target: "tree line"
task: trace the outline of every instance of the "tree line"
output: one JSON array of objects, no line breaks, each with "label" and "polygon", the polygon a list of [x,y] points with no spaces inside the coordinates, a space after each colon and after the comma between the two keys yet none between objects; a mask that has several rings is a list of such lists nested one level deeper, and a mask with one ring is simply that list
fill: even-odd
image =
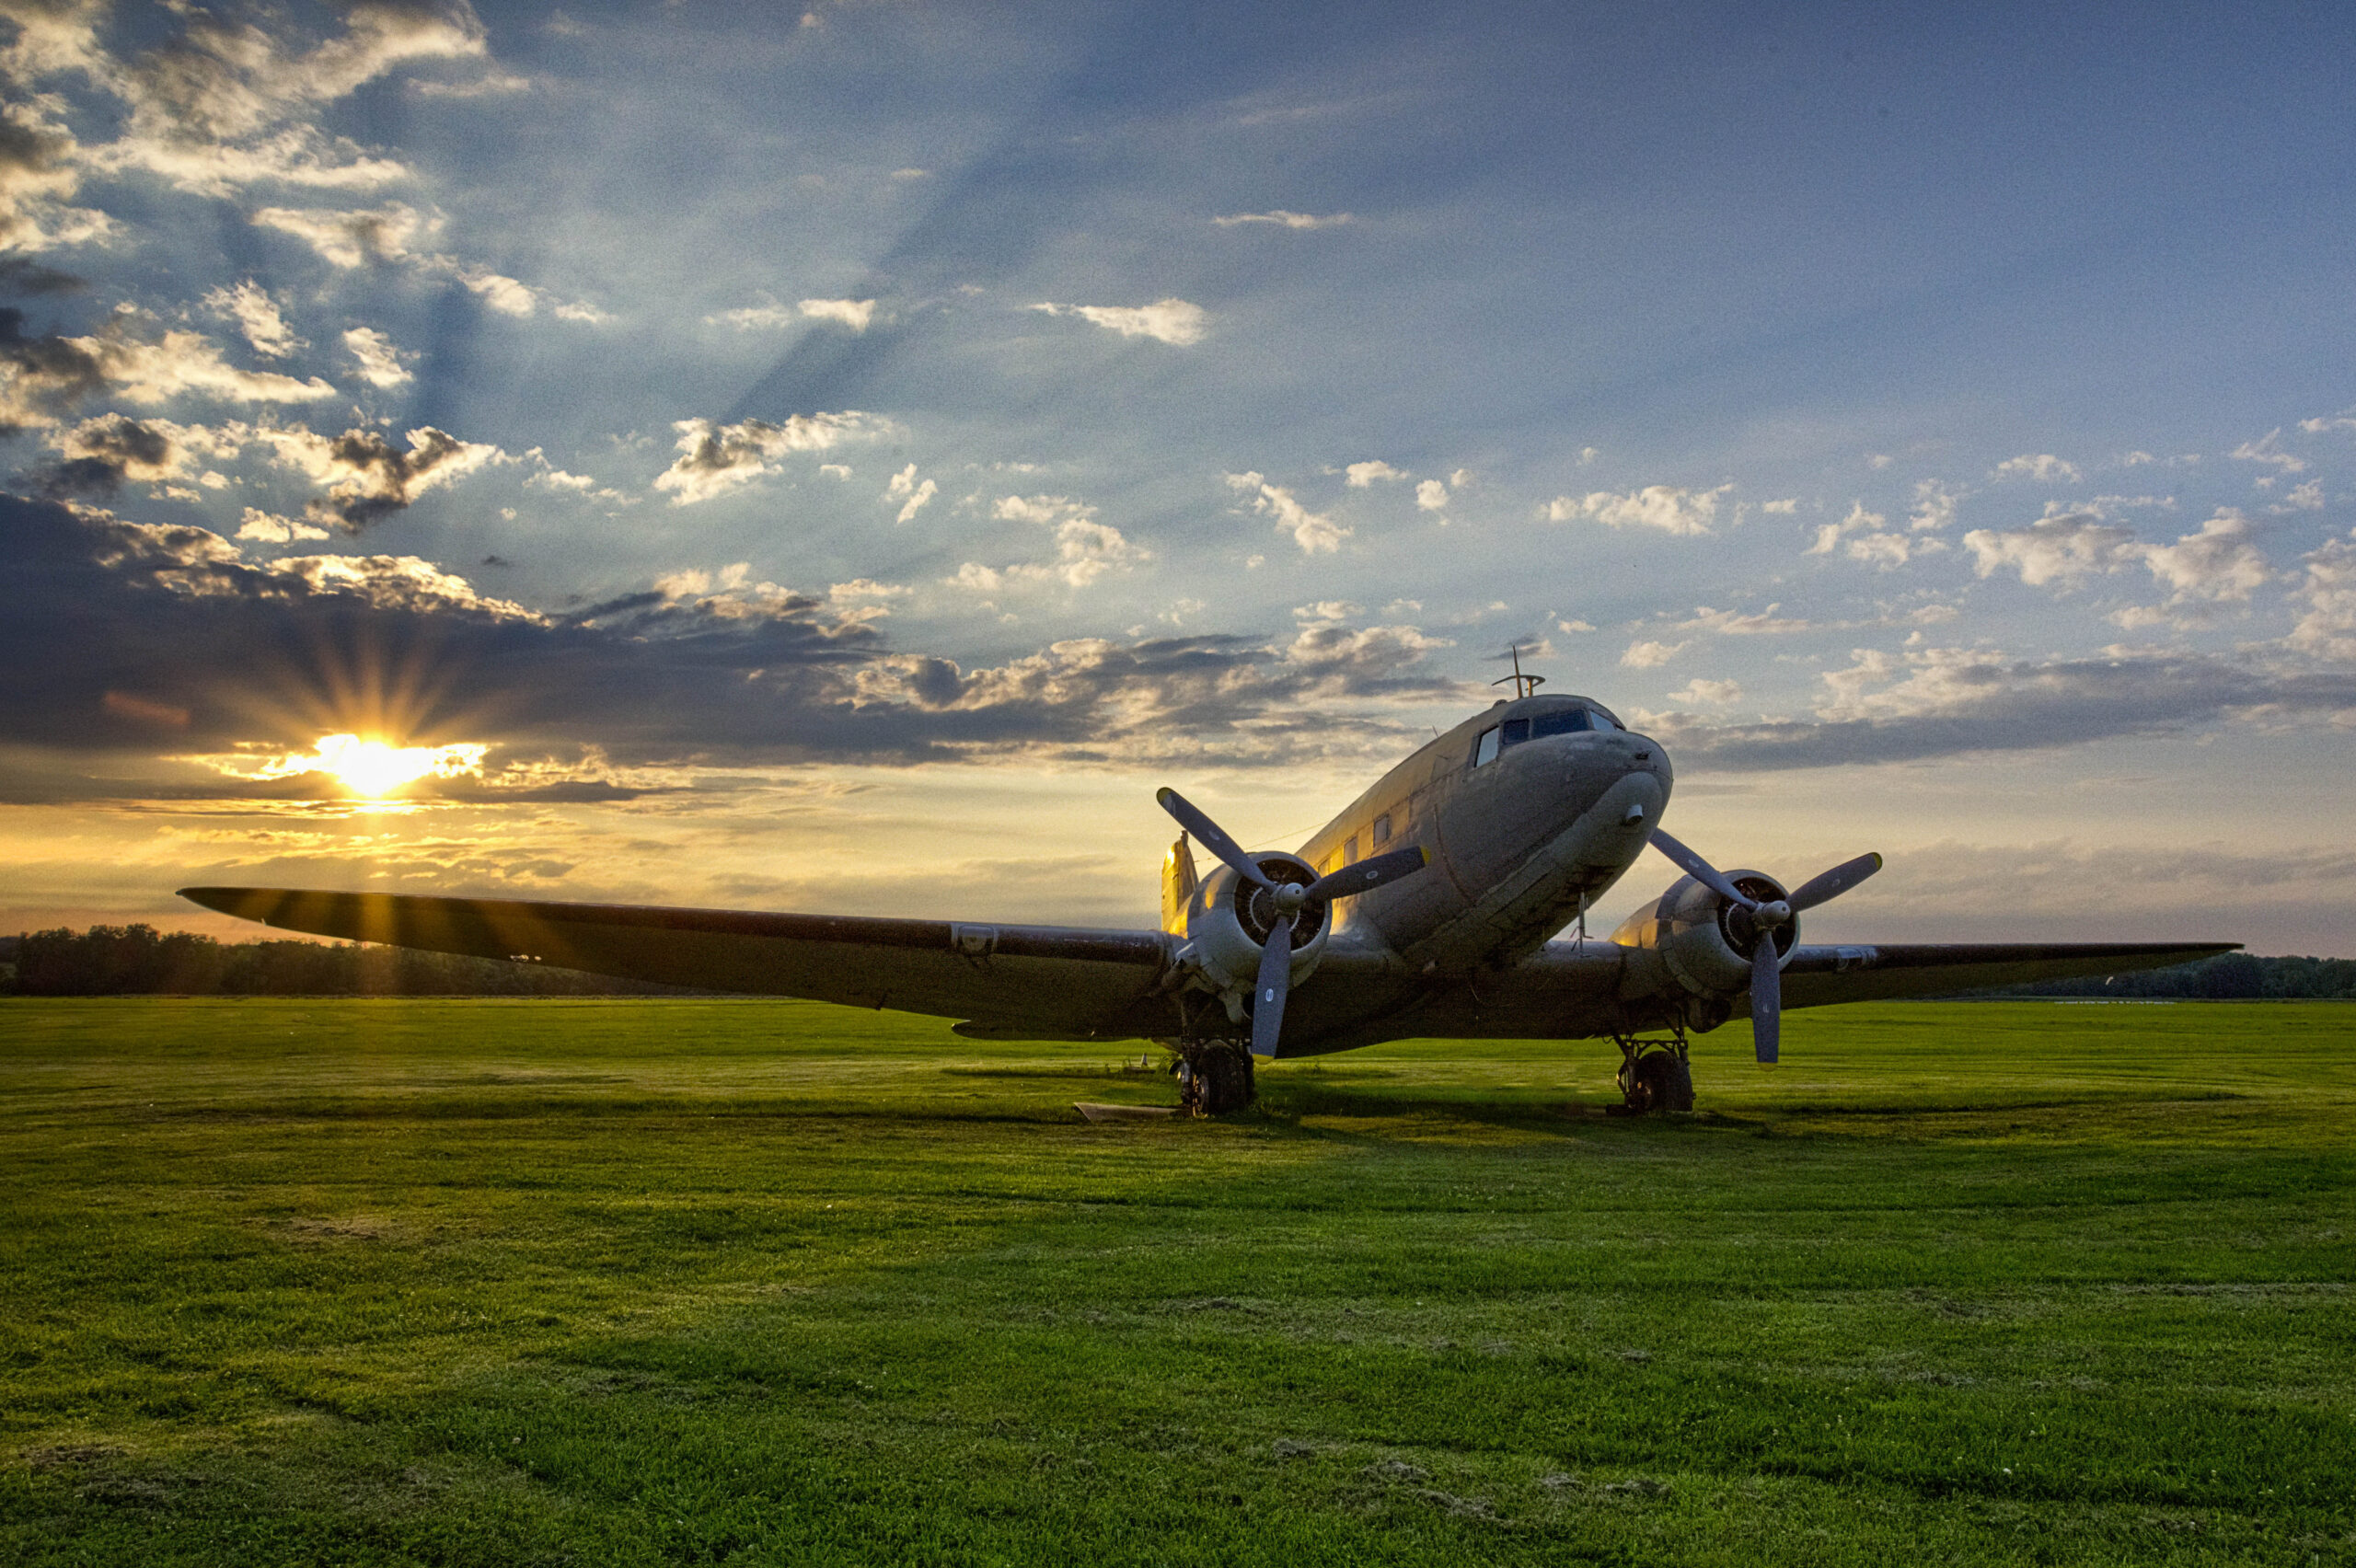
[{"label": "tree line", "polygon": [[682,994],[670,987],[536,964],[372,945],[275,940],[226,943],[192,932],[162,933],[144,924],[42,930],[0,940],[0,992],[30,996],[96,996],[145,994],[244,996],[641,996]]},{"label": "tree line", "polygon": [[2356,961],[2292,956],[2262,956],[2232,951],[2176,967],[2090,977],[2037,982],[1972,993],[1984,997],[2013,997],[2252,1000],[2356,999]]}]

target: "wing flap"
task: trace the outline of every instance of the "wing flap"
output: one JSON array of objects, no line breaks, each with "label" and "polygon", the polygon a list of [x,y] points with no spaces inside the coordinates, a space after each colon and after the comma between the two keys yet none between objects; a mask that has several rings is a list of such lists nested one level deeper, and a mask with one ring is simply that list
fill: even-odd
[{"label": "wing flap", "polygon": [[179,894],[209,908],[291,931],[489,958],[521,960],[692,988],[791,997],[976,1020],[1010,1028],[1049,1028],[1087,1033],[1129,1010],[1157,986],[1168,960],[1160,933],[783,914],[248,888],[191,888]]}]

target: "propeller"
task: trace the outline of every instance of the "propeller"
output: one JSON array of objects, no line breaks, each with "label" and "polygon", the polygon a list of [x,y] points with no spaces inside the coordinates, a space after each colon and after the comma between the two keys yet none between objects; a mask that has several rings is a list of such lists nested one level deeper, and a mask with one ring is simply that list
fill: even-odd
[{"label": "propeller", "polygon": [[1657,827],[1650,835],[1651,844],[1681,870],[1746,914],[1754,934],[1751,943],[1750,993],[1757,1060],[1765,1065],[1778,1061],[1781,1014],[1780,956],[1773,940],[1774,928],[1788,922],[1796,914],[1823,904],[1855,886],[1883,868],[1882,856],[1866,853],[1821,873],[1780,900],[1760,901],[1747,894],[1692,849]]},{"label": "propeller", "polygon": [[1276,882],[1206,814],[1173,790],[1165,787],[1157,791],[1157,801],[1184,828],[1247,882],[1265,891],[1275,907],[1270,932],[1263,947],[1255,983],[1252,1049],[1256,1055],[1275,1055],[1290,985],[1291,939],[1296,918],[1304,908],[1371,890],[1421,870],[1430,861],[1427,850],[1415,846],[1351,864],[1306,884]]}]

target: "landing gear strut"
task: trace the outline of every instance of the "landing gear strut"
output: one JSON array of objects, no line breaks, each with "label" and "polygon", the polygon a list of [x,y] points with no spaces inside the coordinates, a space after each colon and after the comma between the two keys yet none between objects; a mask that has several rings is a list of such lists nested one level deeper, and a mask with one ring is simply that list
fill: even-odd
[{"label": "landing gear strut", "polygon": [[1165,1043],[1182,1057],[1178,1070],[1184,1113],[1191,1116],[1217,1115],[1242,1110],[1252,1104],[1256,1097],[1253,1057],[1247,1046],[1239,1042],[1186,1040]]},{"label": "landing gear strut", "polygon": [[1664,1112],[1692,1112],[1695,1101],[1684,1029],[1677,1027],[1669,1038],[1641,1038],[1624,1035],[1614,1037],[1624,1056],[1617,1079],[1623,1095],[1623,1106],[1610,1108],[1616,1114],[1641,1115]]}]

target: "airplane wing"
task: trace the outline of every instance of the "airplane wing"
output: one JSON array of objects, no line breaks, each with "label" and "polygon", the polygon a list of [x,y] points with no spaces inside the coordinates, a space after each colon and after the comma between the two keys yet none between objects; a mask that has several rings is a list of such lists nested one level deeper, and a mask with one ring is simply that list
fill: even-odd
[{"label": "airplane wing", "polygon": [[[1899,944],[1797,947],[1782,971],[1783,1004],[1785,1009],[1862,1000],[1949,994],[1986,987],[2173,966],[2239,949],[2239,943],[1960,944]],[[1738,1015],[1748,1010],[1747,997],[1738,1008]]]},{"label": "airplane wing", "polygon": [[1160,991],[1170,959],[1162,933],[916,920],[270,889],[183,888],[179,895],[213,909],[287,930],[494,959],[516,959],[690,988],[791,997],[962,1019],[969,1034],[1028,1039],[1126,1039],[1171,1032],[1176,1015]]},{"label": "airplane wing", "polygon": [[[1450,1039],[1574,1039],[1666,1028],[1689,997],[1663,968],[1631,964],[1642,950],[1591,940],[1553,942],[1519,964],[1418,990],[1393,1008],[1320,1032],[1311,1030],[1285,1055],[1337,1050],[1409,1036]],[[1801,945],[1781,974],[1784,1009],[1960,992],[1987,986],[2171,966],[2234,950],[2240,944],[2213,943]],[[1749,1015],[1747,992],[1726,993],[1734,1018]],[[1370,996],[1381,978],[1368,974],[1357,989]]]}]

